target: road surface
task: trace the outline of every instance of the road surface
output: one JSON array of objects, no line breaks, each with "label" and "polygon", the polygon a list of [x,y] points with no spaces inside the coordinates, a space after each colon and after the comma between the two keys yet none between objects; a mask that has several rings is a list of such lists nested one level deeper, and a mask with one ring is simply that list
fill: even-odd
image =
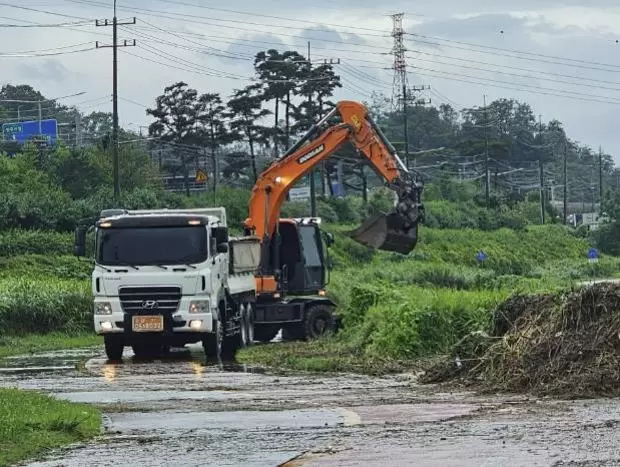
[{"label": "road surface", "polygon": [[39,357],[13,358],[0,362],[0,385],[42,390],[60,398],[99,405],[104,410],[105,431],[96,440],[24,464],[34,466],[299,466],[356,466],[415,465],[419,466],[574,465],[620,465],[620,431],[617,399],[579,402],[539,400],[522,396],[481,397],[470,393],[450,393],[433,386],[416,385],[414,374],[378,378],[350,375],[325,376],[266,372],[238,365],[218,366],[205,361],[199,350],[175,353],[168,359],[146,362],[126,357],[124,364],[108,364],[101,349],[48,353]]}]

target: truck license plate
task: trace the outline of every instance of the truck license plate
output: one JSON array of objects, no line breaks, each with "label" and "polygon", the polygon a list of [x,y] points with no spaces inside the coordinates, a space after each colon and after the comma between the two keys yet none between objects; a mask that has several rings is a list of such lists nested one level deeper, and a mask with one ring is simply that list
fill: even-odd
[{"label": "truck license plate", "polygon": [[158,332],[163,331],[164,327],[163,316],[159,315],[160,316],[132,316],[132,327],[135,332]]}]

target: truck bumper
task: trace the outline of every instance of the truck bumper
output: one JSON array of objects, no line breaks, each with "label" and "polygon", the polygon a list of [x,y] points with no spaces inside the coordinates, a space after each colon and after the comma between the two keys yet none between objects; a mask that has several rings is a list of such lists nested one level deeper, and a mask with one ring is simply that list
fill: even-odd
[{"label": "truck bumper", "polygon": [[[178,310],[173,313],[158,313],[157,310],[134,312],[127,313],[123,310],[118,297],[96,297],[94,301],[94,313],[93,318],[94,330],[97,335],[116,334],[114,333],[157,334],[171,335],[189,333],[209,333],[213,331],[213,313],[210,311],[202,313],[189,313],[190,302],[194,301],[196,297],[182,297]],[[135,331],[132,326],[134,316],[163,316],[163,330],[149,331]]]}]

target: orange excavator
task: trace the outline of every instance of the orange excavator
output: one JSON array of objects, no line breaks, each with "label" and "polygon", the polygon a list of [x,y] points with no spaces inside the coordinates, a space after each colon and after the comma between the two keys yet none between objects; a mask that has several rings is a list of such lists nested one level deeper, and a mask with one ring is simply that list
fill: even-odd
[{"label": "orange excavator", "polygon": [[333,240],[333,236],[321,232],[319,218],[286,219],[280,218],[280,211],[288,192],[300,178],[308,174],[322,161],[330,157],[349,141],[396,194],[394,210],[388,214],[381,214],[368,219],[359,228],[346,234],[358,242],[372,248],[405,254],[413,250],[417,242],[418,225],[423,219],[423,206],[420,199],[422,187],[403,164],[395,150],[372,119],[364,105],[354,101],[340,101],[332,111],[310,129],[303,138],[263,172],[254,186],[249,203],[249,217],[244,221],[245,234],[261,237],[261,252],[260,269],[257,275],[257,300],[254,311],[254,338],[260,341],[271,341],[281,328],[287,338],[315,338],[334,330],[338,324],[334,311],[336,305],[326,296],[325,286],[328,282],[328,249]]}]

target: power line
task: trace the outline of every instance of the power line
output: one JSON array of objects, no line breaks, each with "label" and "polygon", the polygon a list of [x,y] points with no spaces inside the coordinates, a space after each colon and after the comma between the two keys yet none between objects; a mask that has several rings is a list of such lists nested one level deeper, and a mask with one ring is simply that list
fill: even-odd
[{"label": "power line", "polygon": [[[606,96],[589,94],[570,91],[566,91],[525,84],[518,84],[518,86],[541,90],[534,93],[542,94],[555,95],[561,97],[567,97],[582,100],[587,100],[595,102],[619,104],[620,102],[614,102],[619,99]],[[461,81],[463,80],[453,78],[453,76],[459,76],[467,78],[492,82],[503,84],[511,84],[503,81],[458,73],[450,73],[448,78],[444,71],[413,66],[411,68],[422,71],[415,74],[425,75],[425,72],[439,73],[441,75],[430,75],[433,76],[450,80]],[[568,95],[557,94],[560,92],[570,94]],[[516,88],[511,88],[521,91],[525,91],[522,89]],[[488,84],[477,83],[473,84],[479,84],[486,85]],[[609,100],[615,101],[610,103]],[[503,86],[495,86],[499,88]],[[543,91],[551,91],[549,92],[541,92]]]},{"label": "power line", "polygon": [[[290,29],[297,30],[300,28],[296,26],[280,25],[270,25],[258,22],[230,19],[225,19],[200,15],[179,13],[170,13],[152,9],[135,7],[127,7],[123,10],[138,13],[155,16],[156,15],[164,15],[182,18],[182,20],[199,18],[203,20],[223,22],[223,23],[244,24],[254,26],[275,27],[285,29]],[[68,1],[102,7],[106,6],[105,4],[92,0],[66,0]],[[355,33],[360,36],[379,37],[389,37],[386,33],[381,34],[359,33]],[[321,32],[329,32],[323,28],[319,29],[315,28],[307,28],[305,29]]]},{"label": "power line", "polygon": [[[594,79],[580,76],[570,75],[563,73],[556,73],[539,70],[535,70],[530,68],[517,67],[503,64],[492,63],[481,61],[450,56],[426,52],[419,50],[412,50],[412,52],[429,56],[439,57],[463,62],[473,63],[514,70],[536,73],[544,75],[568,78],[570,78],[582,81],[587,81],[606,84],[613,84],[620,85],[620,82],[614,81]],[[535,79],[541,79],[537,77],[531,77]],[[416,59],[423,60],[418,58]]]},{"label": "power line", "polygon": [[[79,25],[86,25],[90,23],[86,21],[80,21],[78,22],[52,23],[44,23],[22,24],[16,24],[0,23],[0,28],[57,28],[66,26]],[[2,17],[0,18],[13,20],[14,19]],[[22,20],[16,20],[19,21],[24,21]]]},{"label": "power line", "polygon": [[12,8],[35,12],[40,13],[73,19],[77,19],[87,21],[89,21],[89,18],[70,15],[62,14],[45,10],[27,7],[6,3],[0,3],[0,6],[4,6]]},{"label": "power line", "polygon": [[76,50],[64,51],[58,52],[36,53],[0,53],[0,58],[18,58],[41,57],[52,56],[65,55],[84,52],[94,50],[94,46],[89,48],[84,48]]},{"label": "power line", "polygon": [[[222,24],[216,24],[196,19],[202,17],[195,15],[185,15],[175,14],[183,17],[175,17],[173,13],[167,14],[162,12],[156,13],[150,13],[158,10],[148,10],[136,8],[130,9],[125,7],[125,11],[177,21],[181,20],[185,22],[203,25],[233,29],[237,31],[245,31],[255,33],[262,32],[277,36],[290,37],[307,40],[333,43],[384,50],[384,47],[374,45],[359,43],[355,43],[347,41],[327,39],[316,37],[306,37],[298,35],[278,32],[273,32],[274,25],[260,24],[260,25],[270,29],[262,31],[258,31],[254,28],[244,28],[237,26]],[[104,4],[88,1],[90,0],[64,0],[74,3],[78,3],[105,8]]]},{"label": "power line", "polygon": [[[444,65],[463,68],[492,73],[521,78],[542,80],[556,83],[580,86],[583,84],[550,78],[536,77],[514,73],[497,70],[487,69],[474,66],[450,63],[446,62],[421,58],[417,58],[418,61],[426,62]],[[588,87],[606,90],[616,91],[620,91],[620,87],[613,87],[591,84]],[[615,84],[620,85],[617,81]]]},{"label": "power line", "polygon": [[[577,63],[601,66],[603,67],[620,68],[620,65],[604,63],[558,56],[522,51],[514,49],[510,49],[478,44],[450,39],[446,39],[435,36],[430,36],[414,33],[406,33],[409,35],[415,37],[421,37],[427,39],[437,40],[445,42],[453,43],[497,51],[515,53],[530,56],[545,58],[568,61]],[[433,45],[439,45],[438,43]]]},{"label": "power line", "polygon": [[556,61],[540,59],[541,58],[535,58],[524,56],[501,54],[497,52],[486,50],[477,50],[469,48],[461,47],[457,45],[448,44],[448,45],[435,42],[425,41],[417,39],[409,39],[418,43],[422,43],[434,46],[445,47],[443,46],[476,53],[483,53],[498,56],[513,58],[538,62],[584,69],[590,69],[600,71],[611,72],[616,73],[620,72],[620,69],[613,70],[602,68],[599,66],[591,66],[585,65],[564,63]]},{"label": "power line", "polygon": [[272,19],[280,19],[289,22],[295,22],[325,26],[347,28],[365,31],[380,32],[385,32],[385,31],[378,29],[344,25],[340,24],[324,23],[318,23],[306,20],[296,19],[253,12],[245,12],[236,10],[226,9],[178,1],[168,0],[155,0],[167,4],[175,4],[210,10],[237,14],[255,17],[262,17]]}]

